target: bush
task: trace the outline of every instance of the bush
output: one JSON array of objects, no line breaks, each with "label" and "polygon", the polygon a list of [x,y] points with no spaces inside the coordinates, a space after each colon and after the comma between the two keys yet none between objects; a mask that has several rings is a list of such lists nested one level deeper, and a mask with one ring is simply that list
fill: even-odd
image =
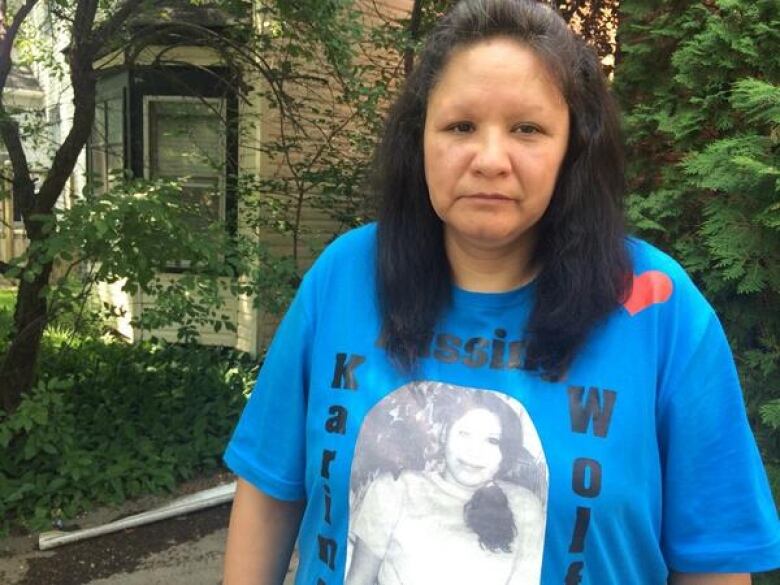
[{"label": "bush", "polygon": [[4,353],[9,342],[8,335],[12,325],[12,313],[7,309],[0,308],[0,357]]},{"label": "bush", "polygon": [[15,290],[9,289],[0,289],[0,312],[13,310],[13,305],[15,298]]},{"label": "bush", "polygon": [[4,532],[14,523],[33,530],[45,528],[58,519],[70,518],[94,504],[118,503],[129,497],[171,489],[177,482],[219,467],[221,455],[257,372],[254,363],[247,355],[226,349],[147,343],[133,346],[94,338],[80,338],[68,347],[45,342],[39,383],[10,418],[0,411],[0,516]]},{"label": "bush", "polygon": [[780,379],[780,237],[780,172],[777,159],[780,136],[780,39],[777,35],[780,5],[774,0],[684,1],[664,4],[651,0],[626,0],[620,4],[622,22],[617,34],[622,56],[615,75],[615,85],[624,107],[630,158],[628,214],[638,232],[675,256],[693,276],[724,322],[741,376],[747,407],[778,501],[780,497],[780,436],[771,421],[779,421]]}]

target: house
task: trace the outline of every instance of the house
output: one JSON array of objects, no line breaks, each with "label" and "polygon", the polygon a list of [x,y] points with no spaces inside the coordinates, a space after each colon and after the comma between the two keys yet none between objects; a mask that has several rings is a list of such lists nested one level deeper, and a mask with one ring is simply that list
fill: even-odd
[{"label": "house", "polygon": [[[214,8],[173,1],[155,3],[155,9],[133,17],[136,42],[103,56],[94,64],[98,75],[96,117],[92,135],[70,192],[79,194],[85,185],[97,192],[110,188],[122,173],[153,179],[181,179],[182,193],[203,208],[203,214],[192,223],[195,230],[214,220],[223,221],[229,231],[253,237],[272,253],[289,256],[303,269],[311,262],[322,245],[346,227],[326,204],[311,204],[312,180],[306,178],[287,190],[292,166],[303,162],[311,151],[324,152],[322,145],[343,139],[334,130],[349,126],[331,123],[347,114],[313,55],[299,66],[311,84],[297,83],[288,94],[326,122],[335,133],[323,132],[316,121],[295,131],[288,129],[268,93],[276,88],[266,75],[268,68],[247,66],[246,55],[254,51],[258,60],[265,56],[238,32],[237,19],[251,19],[253,31],[270,39],[280,25],[264,12],[260,2],[245,3],[247,11],[236,16]],[[266,346],[279,317],[255,306],[253,297],[223,293],[224,312],[236,326],[235,330],[202,328],[199,341],[256,353]],[[155,305],[155,298],[140,291],[133,294],[123,290],[121,281],[99,285],[99,299],[120,309],[115,328],[130,340],[141,340],[150,333],[132,327],[132,319]],[[52,141],[65,134],[69,120],[69,91],[60,79],[41,71],[27,81],[39,83],[38,107],[50,112]],[[378,21],[409,10],[413,0],[365,0],[359,3],[363,17]],[[24,244],[21,228],[3,230],[8,258],[18,255]],[[174,282],[189,270],[185,259],[159,276],[162,282]],[[281,156],[268,147],[294,135],[294,146]],[[273,215],[286,204],[300,229],[288,229],[291,219]],[[176,327],[152,331],[155,336],[176,340]],[[266,228],[250,218],[259,216],[282,229]],[[249,200],[238,195],[248,190],[265,193]],[[36,16],[43,25],[50,21],[44,8]],[[230,55],[244,52],[242,67]],[[7,242],[13,232],[16,244],[11,249]],[[56,32],[51,32],[53,47],[58,47]],[[13,213],[12,206],[6,205],[3,213]],[[336,194],[329,204],[339,206]]]}]

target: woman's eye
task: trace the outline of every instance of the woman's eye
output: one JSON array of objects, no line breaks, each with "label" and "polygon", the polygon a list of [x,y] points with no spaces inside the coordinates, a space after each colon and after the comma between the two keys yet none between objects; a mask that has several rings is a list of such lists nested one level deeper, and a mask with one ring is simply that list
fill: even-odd
[{"label": "woman's eye", "polygon": [[500,444],[500,440],[497,438],[489,438],[488,441],[491,445],[498,445]]},{"label": "woman's eye", "polygon": [[467,133],[471,132],[474,128],[473,124],[469,122],[459,122],[449,126],[448,129],[456,133]]},{"label": "woman's eye", "polygon": [[528,135],[533,134],[540,132],[540,129],[536,125],[530,124],[519,124],[513,128],[515,133],[524,134]]}]

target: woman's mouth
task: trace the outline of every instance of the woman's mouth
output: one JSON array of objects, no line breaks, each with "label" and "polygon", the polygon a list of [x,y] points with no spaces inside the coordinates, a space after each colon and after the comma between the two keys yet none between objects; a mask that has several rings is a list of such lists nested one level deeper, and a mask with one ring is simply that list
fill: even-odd
[{"label": "woman's mouth", "polygon": [[466,471],[474,473],[481,472],[485,466],[468,463],[463,461],[459,461],[460,466]]},{"label": "woman's mouth", "polygon": [[494,202],[498,203],[505,202],[511,202],[514,200],[512,198],[501,193],[494,192],[492,193],[485,193],[481,192],[465,196],[468,199],[477,202]]}]

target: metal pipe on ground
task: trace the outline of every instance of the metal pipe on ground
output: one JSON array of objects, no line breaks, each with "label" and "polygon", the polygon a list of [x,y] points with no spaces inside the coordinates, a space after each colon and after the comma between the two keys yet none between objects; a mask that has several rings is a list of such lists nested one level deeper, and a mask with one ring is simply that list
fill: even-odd
[{"label": "metal pipe on ground", "polygon": [[69,532],[56,530],[40,533],[38,545],[40,550],[48,550],[56,547],[106,534],[155,522],[180,515],[208,508],[232,501],[236,487],[236,481],[179,498],[164,506],[130,516],[98,526]]}]

